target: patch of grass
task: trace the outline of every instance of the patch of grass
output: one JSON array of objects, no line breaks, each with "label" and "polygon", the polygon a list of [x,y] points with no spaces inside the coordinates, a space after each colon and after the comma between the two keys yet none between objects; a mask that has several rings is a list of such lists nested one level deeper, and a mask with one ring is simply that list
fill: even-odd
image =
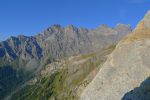
[{"label": "patch of grass", "polygon": [[97,54],[93,53],[89,53],[91,54],[86,54],[81,56],[81,59],[84,59],[95,56]]},{"label": "patch of grass", "polygon": [[[49,75],[49,76],[37,78],[39,79],[36,83],[32,85],[28,85],[16,93],[12,96],[12,100],[50,100],[54,98],[55,98],[55,100],[78,100],[77,89],[81,84],[83,84],[85,80],[90,73],[97,68],[98,70],[98,66],[103,62],[103,58],[102,60],[98,57],[97,57],[96,53],[90,53],[92,54],[82,55],[80,56],[75,59],[75,61],[85,60],[85,61],[78,64],[72,65],[73,62],[66,63],[64,67],[63,65],[63,69],[61,69],[52,74]],[[107,48],[108,51],[114,49],[115,47],[115,45],[114,45]],[[88,80],[87,85],[89,82]],[[75,70],[74,68],[75,66]],[[87,59],[88,58],[90,59]]]},{"label": "patch of grass", "polygon": [[56,97],[57,99],[57,97],[63,90],[63,81],[65,77],[65,69],[64,71],[58,72],[55,73],[48,77],[45,77],[40,80],[34,85],[28,85],[24,88],[22,89],[14,95],[13,94],[12,100],[28,100],[26,99],[31,100],[47,100],[52,97]]},{"label": "patch of grass", "polygon": [[113,44],[109,46],[108,47],[103,49],[104,50],[109,50],[111,52],[116,48],[116,44]]}]

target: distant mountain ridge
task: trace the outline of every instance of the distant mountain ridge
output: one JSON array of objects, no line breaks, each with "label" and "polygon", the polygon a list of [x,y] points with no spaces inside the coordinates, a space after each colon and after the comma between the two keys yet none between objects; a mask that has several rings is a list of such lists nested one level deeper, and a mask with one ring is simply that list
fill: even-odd
[{"label": "distant mountain ridge", "polygon": [[[54,25],[48,28],[35,36],[25,36],[21,35],[16,37],[11,37],[5,41],[1,42],[0,53],[0,70],[3,70],[3,68],[8,67],[14,70],[16,74],[15,74],[14,78],[19,78],[18,80],[24,80],[24,76],[26,79],[29,75],[31,77],[34,75],[46,65],[50,63],[55,59],[59,58],[59,59],[67,57],[74,56],[80,54],[86,54],[91,53],[109,46],[115,44],[123,37],[127,34],[131,32],[131,27],[128,25],[118,24],[115,28],[111,28],[105,25],[103,25],[96,29],[92,30],[91,30],[84,28],[78,28],[72,25],[71,25],[67,27],[63,27],[59,25]],[[7,87],[6,87],[2,84],[1,83],[6,83],[4,82],[0,82],[0,85],[2,88],[0,91],[1,94],[5,90],[7,90],[9,86]],[[0,80],[4,80],[3,79],[7,80],[7,74],[6,72],[6,77],[3,77]],[[12,79],[14,82],[14,86],[16,86],[17,80]],[[2,98],[7,93],[3,94],[2,94],[0,98]],[[9,90],[5,92],[9,92],[11,90]]]},{"label": "distant mountain ridge", "polygon": [[19,60],[29,61],[34,59],[39,61],[46,56],[48,56],[48,54],[53,57],[56,58],[64,57],[82,53],[87,53],[91,51],[95,50],[95,48],[102,48],[108,44],[112,43],[113,44],[126,34],[131,32],[131,30],[130,26],[121,24],[119,25],[113,29],[103,25],[101,27],[94,30],[90,30],[83,28],[78,28],[72,25],[69,26],[65,28],[60,26],[61,25],[54,25],[49,28],[48,28],[43,32],[35,36],[28,37],[26,36],[21,35],[17,37],[11,37],[5,41],[1,43],[2,47],[0,49],[1,52],[0,57],[4,60],[10,62],[19,58]]}]

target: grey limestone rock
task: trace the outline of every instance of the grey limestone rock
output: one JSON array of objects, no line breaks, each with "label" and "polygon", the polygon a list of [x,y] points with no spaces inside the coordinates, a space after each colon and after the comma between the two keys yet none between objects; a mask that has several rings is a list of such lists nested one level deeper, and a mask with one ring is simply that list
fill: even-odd
[{"label": "grey limestone rock", "polygon": [[[117,47],[109,57],[94,79],[87,87],[84,91],[81,96],[81,100],[150,100],[150,96],[149,92],[150,86],[149,79],[147,79],[150,75],[150,62],[149,64],[150,56],[150,37],[149,39],[150,31],[150,13],[148,12],[144,18],[139,24],[135,30],[130,34],[118,43]],[[144,20],[144,25],[143,23]]]}]

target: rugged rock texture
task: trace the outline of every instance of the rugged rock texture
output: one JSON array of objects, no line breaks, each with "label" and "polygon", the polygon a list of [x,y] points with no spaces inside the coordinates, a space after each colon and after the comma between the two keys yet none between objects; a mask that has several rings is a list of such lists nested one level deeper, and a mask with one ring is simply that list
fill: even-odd
[{"label": "rugged rock texture", "polygon": [[[0,51],[0,65],[11,65],[13,66],[14,61],[18,62],[15,66],[20,67],[25,69],[26,70],[34,70],[39,67],[37,66],[44,63],[46,59],[55,58],[59,58],[68,57],[74,55],[89,53],[97,50],[98,49],[109,46],[111,44],[115,44],[124,36],[130,32],[131,32],[131,29],[129,25],[123,25],[121,24],[116,26],[117,27],[113,29],[103,25],[101,27],[94,30],[90,30],[83,28],[78,28],[72,25],[69,26],[65,28],[60,26],[61,25],[54,25],[43,32],[38,34],[37,36],[33,36],[29,37],[21,35],[17,37],[11,37],[5,41],[0,43],[1,44]],[[31,63],[34,62],[36,63]]]},{"label": "rugged rock texture", "polygon": [[42,47],[44,51],[44,55],[50,54],[49,55],[55,58],[61,58],[65,56],[66,57],[79,54],[84,54],[95,51],[98,49],[105,47],[106,47],[111,44],[117,44],[115,43],[128,33],[131,32],[130,26],[128,25],[123,25],[119,24],[121,25],[117,25],[117,27],[113,29],[108,27],[104,25],[94,30],[90,30],[83,28],[78,28],[72,25],[65,27],[67,28],[62,27],[59,25],[54,25],[38,35],[35,37],[40,41],[41,47]]},{"label": "rugged rock texture", "polygon": [[[1,70],[5,67],[9,66],[15,73],[15,78],[9,79],[7,75],[9,74],[9,71],[5,71],[8,72],[8,73],[5,73],[4,77],[0,79],[1,80],[4,78],[7,83],[7,79],[11,80],[13,84],[9,84],[11,85],[6,87],[4,83],[6,82],[0,82],[0,86],[1,86],[0,90],[1,96],[0,94],[0,99],[5,96],[9,91],[10,93],[10,89],[13,91],[10,87],[14,87],[14,88],[18,86],[18,82],[21,84],[25,82],[32,77],[33,77],[46,65],[53,62],[56,59],[61,59],[67,57],[83,54],[87,54],[92,53],[96,51],[117,43],[121,38],[130,32],[131,32],[131,29],[129,25],[125,25],[119,24],[114,29],[110,28],[105,25],[103,25],[97,29],[91,30],[83,28],[78,28],[72,25],[65,27],[65,28],[59,25],[54,25],[48,28],[43,32],[39,33],[38,35],[29,37],[21,35],[17,37],[11,37],[5,41],[1,42],[0,45],[0,70]],[[2,90],[8,91],[2,95]]]},{"label": "rugged rock texture", "polygon": [[[34,62],[32,61],[37,62],[35,61],[39,62],[42,57],[42,49],[38,44],[36,38],[32,37],[28,37],[21,35],[17,37],[11,37],[5,41],[1,43],[2,47],[0,49],[0,59],[1,65],[9,65],[9,64],[16,67],[19,67],[24,66],[21,68],[27,69],[29,68],[29,70],[34,69],[32,68],[37,67],[37,65],[31,67],[30,65],[35,65],[30,62]],[[15,61],[16,61],[16,65],[11,64]],[[27,66],[28,68],[26,68]]]},{"label": "rugged rock texture", "polygon": [[100,70],[94,79],[84,91],[81,96],[81,100],[132,100],[150,100],[150,83],[148,77],[149,79],[150,73],[150,61],[149,63],[150,57],[150,12],[148,12],[144,18],[139,24],[134,31],[120,42],[115,49],[106,62]]}]

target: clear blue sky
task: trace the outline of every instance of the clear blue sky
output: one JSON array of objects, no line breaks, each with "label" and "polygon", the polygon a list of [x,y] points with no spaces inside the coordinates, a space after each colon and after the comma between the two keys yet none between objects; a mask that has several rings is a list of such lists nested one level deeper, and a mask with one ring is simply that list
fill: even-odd
[{"label": "clear blue sky", "polygon": [[95,28],[102,24],[105,24],[114,28],[117,23],[131,24],[133,28],[138,22],[150,8],[150,1],[148,0],[0,0],[0,31],[1,39],[5,39],[11,35],[15,36],[19,34],[30,35],[34,35],[42,31],[46,28],[54,24],[59,24],[63,26],[69,25],[72,24],[76,26],[81,27],[80,26],[88,28]]}]

